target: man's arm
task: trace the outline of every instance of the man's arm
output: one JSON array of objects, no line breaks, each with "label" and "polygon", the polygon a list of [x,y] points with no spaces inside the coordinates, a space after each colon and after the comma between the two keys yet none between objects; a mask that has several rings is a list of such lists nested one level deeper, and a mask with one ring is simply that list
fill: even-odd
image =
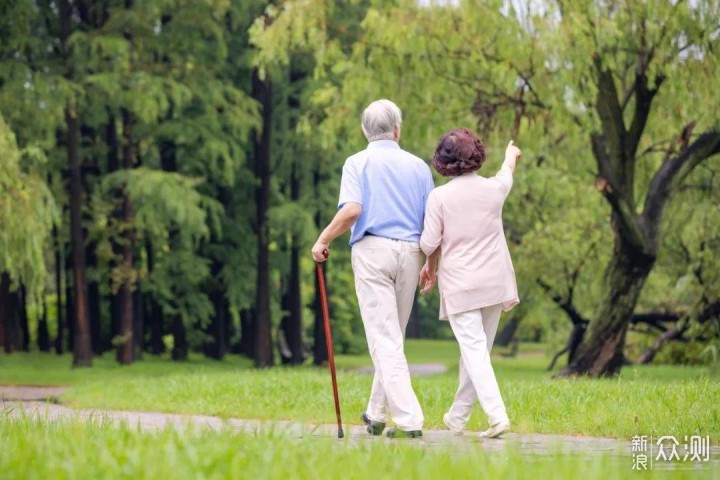
[{"label": "man's arm", "polygon": [[328,226],[323,231],[319,236],[315,244],[312,248],[312,253],[313,257],[316,262],[324,262],[326,259],[323,253],[324,250],[328,249],[331,242],[352,227],[360,216],[362,212],[362,208],[361,204],[354,202],[347,202],[342,206]]}]

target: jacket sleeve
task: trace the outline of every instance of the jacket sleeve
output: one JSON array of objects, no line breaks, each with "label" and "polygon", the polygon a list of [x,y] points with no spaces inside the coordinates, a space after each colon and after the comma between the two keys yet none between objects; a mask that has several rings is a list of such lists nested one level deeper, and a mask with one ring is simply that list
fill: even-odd
[{"label": "jacket sleeve", "polygon": [[420,246],[423,252],[427,255],[432,254],[440,245],[442,241],[443,227],[442,212],[442,208],[438,198],[437,189],[431,192],[427,201],[424,219],[424,226],[420,241]]},{"label": "jacket sleeve", "polygon": [[493,179],[498,185],[504,197],[507,197],[513,185],[513,173],[507,165],[503,164],[501,168],[493,178]]}]

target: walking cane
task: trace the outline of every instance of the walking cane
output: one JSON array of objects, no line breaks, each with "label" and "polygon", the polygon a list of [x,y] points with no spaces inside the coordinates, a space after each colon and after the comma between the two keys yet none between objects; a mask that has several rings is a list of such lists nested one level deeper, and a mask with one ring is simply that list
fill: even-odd
[{"label": "walking cane", "polygon": [[[338,429],[338,438],[343,438],[344,434],[342,426],[338,390],[336,376],[334,357],[333,343],[332,339],[326,290],[323,263],[317,261],[316,266],[317,276],[321,299],[321,307],[323,316],[327,350],[328,352],[328,361],[331,374],[336,414]],[[329,252],[326,248],[322,253],[327,260]]]}]

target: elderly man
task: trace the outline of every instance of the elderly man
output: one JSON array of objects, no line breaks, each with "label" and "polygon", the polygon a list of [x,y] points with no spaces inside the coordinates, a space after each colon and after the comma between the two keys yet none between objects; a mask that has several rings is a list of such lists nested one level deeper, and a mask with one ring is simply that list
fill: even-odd
[{"label": "elderly man", "polygon": [[361,417],[371,435],[381,435],[390,414],[397,428],[388,430],[387,437],[422,437],[423,413],[412,387],[407,361],[404,352],[404,337],[423,260],[419,244],[427,198],[434,186],[430,169],[421,159],[401,149],[398,143],[400,137],[402,118],[400,109],[391,101],[383,99],[372,103],[363,111],[362,130],[369,143],[366,149],[348,158],[344,164],[339,197],[339,211],[320,235],[311,252],[316,262],[325,261],[323,252],[335,238],[351,228],[352,264],[358,301],[375,372],[367,409]]}]

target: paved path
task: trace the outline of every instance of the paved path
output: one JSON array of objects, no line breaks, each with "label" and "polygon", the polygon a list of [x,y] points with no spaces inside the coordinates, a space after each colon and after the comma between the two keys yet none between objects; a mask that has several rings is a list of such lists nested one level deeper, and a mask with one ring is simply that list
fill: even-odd
[{"label": "paved path", "polygon": [[58,386],[36,386],[0,385],[0,401],[5,400],[9,400],[28,401],[33,400],[48,401],[46,400],[57,401],[66,388]]},{"label": "paved path", "polygon": [[[170,414],[157,412],[78,410],[58,404],[57,398],[63,391],[63,387],[0,386],[0,408],[4,407],[11,418],[29,415],[40,422],[64,419],[107,420],[124,423],[146,430],[160,429],[168,427],[183,428],[194,426],[216,429],[229,428],[246,432],[269,431],[283,431],[297,438],[310,438],[320,436],[337,436],[337,427],[333,424],[310,425],[292,421],[233,419],[225,420],[214,416]],[[536,454],[567,453],[611,454],[629,455],[629,441],[616,439],[565,435],[531,434],[510,434],[501,439],[481,439],[476,432],[468,432],[459,437],[446,430],[429,430],[425,429],[423,438],[413,443],[429,447],[435,447],[451,445],[455,448],[480,448],[491,451],[501,451],[510,445],[517,445],[523,452]],[[343,426],[349,442],[356,443],[370,441],[395,442],[384,437],[370,437],[363,426],[347,424]]]},{"label": "paved path", "polygon": [[[82,419],[88,421],[111,421],[138,427],[143,430],[153,430],[171,427],[180,429],[192,426],[219,430],[225,428],[251,433],[262,431],[284,432],[298,439],[309,439],[321,437],[336,437],[338,428],[333,424],[311,425],[293,421],[271,420],[225,419],[211,416],[172,414],[153,412],[90,410],[77,410],[58,404],[57,396],[64,391],[64,387],[0,386],[0,412],[4,409],[10,418],[29,416],[38,421],[48,421],[68,419]],[[549,434],[520,434],[512,433],[500,439],[484,439],[479,437],[477,432],[468,432],[459,437],[446,430],[424,430],[422,440],[391,440],[384,437],[370,437],[363,426],[346,424],[344,428],[346,437],[350,444],[362,444],[370,441],[387,443],[401,441],[407,441],[425,448],[452,447],[452,451],[465,451],[479,448],[485,451],[503,452],[507,447],[514,447],[527,454],[564,454],[573,453],[591,456],[602,455],[613,455],[620,461],[631,461],[630,442],[625,439]],[[720,468],[720,446],[713,446],[711,450],[711,468]]]},{"label": "paved path", "polygon": [[[48,421],[79,418],[90,421],[111,421],[124,423],[145,430],[163,429],[167,427],[182,428],[193,426],[215,429],[229,428],[250,433],[261,431],[283,432],[297,438],[310,438],[318,436],[337,436],[337,425],[330,424],[310,425],[291,421],[232,419],[224,420],[217,417],[198,415],[184,415],[153,412],[87,410],[77,410],[53,403],[34,401],[4,401],[10,417],[30,416],[39,421]],[[451,445],[455,447],[480,447],[484,450],[501,451],[510,445],[516,444],[523,452],[536,454],[569,453],[573,452],[580,453],[629,455],[630,442],[615,439],[561,435],[531,434],[510,434],[502,439],[480,439],[475,431],[458,437],[447,430],[423,430],[423,439],[411,442],[430,447],[435,447]],[[345,434],[349,441],[355,443],[370,441],[394,442],[384,437],[372,437],[367,434],[363,426],[345,424],[344,428]]]}]

